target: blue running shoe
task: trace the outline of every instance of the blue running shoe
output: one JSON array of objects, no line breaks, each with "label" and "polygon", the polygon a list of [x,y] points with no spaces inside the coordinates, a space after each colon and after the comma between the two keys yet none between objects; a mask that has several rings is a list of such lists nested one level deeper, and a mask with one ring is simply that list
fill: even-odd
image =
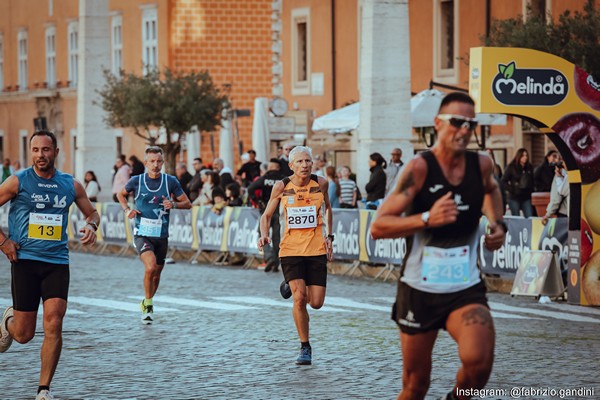
[{"label": "blue running shoe", "polygon": [[311,365],[312,363],[312,351],[311,347],[303,347],[300,349],[300,353],[296,361],[297,366],[298,365]]},{"label": "blue running shoe", "polygon": [[285,280],[281,283],[280,288],[280,292],[283,298],[286,299],[290,298],[292,296],[292,292],[290,287],[288,283]]}]

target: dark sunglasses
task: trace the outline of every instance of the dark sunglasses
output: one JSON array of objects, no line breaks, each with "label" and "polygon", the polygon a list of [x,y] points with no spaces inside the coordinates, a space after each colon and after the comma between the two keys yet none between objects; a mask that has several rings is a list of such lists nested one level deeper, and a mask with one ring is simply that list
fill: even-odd
[{"label": "dark sunglasses", "polygon": [[449,122],[451,126],[452,126],[458,129],[466,129],[470,131],[475,130],[478,124],[477,120],[473,118],[468,118],[463,116],[451,114],[439,114],[436,118]]}]

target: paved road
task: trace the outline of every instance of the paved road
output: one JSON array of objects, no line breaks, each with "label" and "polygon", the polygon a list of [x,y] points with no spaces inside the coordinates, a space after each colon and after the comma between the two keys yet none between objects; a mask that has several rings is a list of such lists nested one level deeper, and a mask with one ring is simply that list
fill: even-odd
[{"label": "paved road", "polygon": [[[401,387],[401,360],[397,328],[389,316],[396,284],[330,275],[326,305],[320,310],[311,312],[311,343],[313,347],[313,365],[305,368],[294,365],[299,345],[291,314],[291,300],[282,300],[278,290],[282,275],[253,270],[180,263],[167,266],[155,303],[156,323],[150,327],[140,324],[138,304],[143,294],[141,263],[135,259],[72,253],[70,304],[65,324],[64,348],[53,386],[57,398],[64,399],[394,399]],[[532,299],[490,294],[498,334],[495,366],[488,388],[507,389],[515,386],[560,388],[595,387],[595,398],[600,398],[598,373],[600,354],[600,310],[559,303],[540,305]],[[14,344],[8,352],[0,355],[0,399],[31,399],[37,386],[40,347],[43,333],[38,319],[38,335],[27,345]],[[458,364],[455,345],[443,331],[434,352],[434,369],[428,398],[438,398],[451,389]],[[5,261],[0,266],[0,306],[5,307],[10,298],[10,271]],[[549,398],[542,395],[522,398]]]}]

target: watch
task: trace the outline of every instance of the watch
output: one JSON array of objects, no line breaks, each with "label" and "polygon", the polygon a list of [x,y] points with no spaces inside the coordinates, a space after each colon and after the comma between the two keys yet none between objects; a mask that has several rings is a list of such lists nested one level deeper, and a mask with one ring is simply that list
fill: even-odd
[{"label": "watch", "polygon": [[92,221],[88,222],[87,221],[87,225],[89,225],[93,227],[95,232],[96,231],[98,230],[98,226],[96,222]]},{"label": "watch", "polygon": [[425,227],[429,226],[428,225],[430,214],[430,212],[428,211],[421,213],[421,218],[424,223]]},{"label": "watch", "polygon": [[333,242],[335,238],[336,237],[332,234],[328,234],[327,237],[328,238],[332,241],[330,242]]},{"label": "watch", "polygon": [[496,223],[498,226],[502,227],[505,233],[508,233],[508,227],[505,221],[503,220],[497,220]]},{"label": "watch", "polygon": [[271,100],[269,105],[270,109],[275,116],[280,117],[284,115],[288,110],[288,104],[286,100],[284,98],[280,97],[276,97]]}]

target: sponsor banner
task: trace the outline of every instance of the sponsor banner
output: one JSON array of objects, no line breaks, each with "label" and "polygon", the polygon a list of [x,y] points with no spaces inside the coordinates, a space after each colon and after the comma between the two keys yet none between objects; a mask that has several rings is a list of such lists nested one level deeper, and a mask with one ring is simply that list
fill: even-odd
[{"label": "sponsor banner", "polygon": [[540,218],[525,218],[505,216],[508,229],[504,244],[500,249],[493,251],[488,251],[484,244],[484,234],[487,229],[487,219],[482,217],[479,227],[480,238],[479,257],[480,269],[487,274],[493,274],[513,278],[521,262],[523,255],[530,250],[545,250],[556,251],[561,263],[562,268],[566,268],[568,258],[567,233],[568,223],[566,218],[550,219],[547,225],[543,226]]},{"label": "sponsor banner", "polygon": [[360,210],[361,232],[361,246],[364,246],[364,251],[361,247],[360,257],[360,261],[367,262],[384,263],[401,264],[407,251],[407,244],[405,238],[387,239],[372,239],[370,232],[370,225],[375,216],[376,212],[369,210]]},{"label": "sponsor banner", "polygon": [[335,260],[358,260],[360,255],[360,222],[358,209],[334,209],[333,216],[333,227],[332,232],[335,238],[333,244],[333,256]]},{"label": "sponsor banner", "polygon": [[129,224],[126,224],[126,217],[119,203],[101,203],[100,223],[99,230],[101,233],[103,241],[109,243],[116,243],[121,245],[125,242],[130,243],[132,242]]},{"label": "sponsor banner", "polygon": [[191,249],[194,239],[194,231],[192,223],[192,211],[188,209],[175,209],[170,211],[169,228],[169,246],[185,249]]},{"label": "sponsor banner", "polygon": [[196,229],[199,239],[199,249],[206,250],[227,251],[227,244],[225,226],[226,217],[230,214],[230,210],[226,210],[222,214],[218,215],[211,211],[210,207],[201,207],[196,220]]},{"label": "sponsor banner", "polygon": [[589,81],[587,73],[573,64],[557,56],[535,50],[520,48],[479,47],[470,49],[470,71],[469,92],[476,102],[476,112],[489,113],[500,113],[525,116],[539,121],[548,127],[552,127],[562,116],[576,112],[585,112],[600,117],[600,112],[592,98],[599,95],[590,90],[597,84]]},{"label": "sponsor banner", "polygon": [[227,238],[226,246],[229,251],[251,254],[259,254],[257,246],[259,235],[259,230],[260,214],[258,210],[254,208],[242,207],[227,207],[226,209],[230,214],[227,227]]}]

